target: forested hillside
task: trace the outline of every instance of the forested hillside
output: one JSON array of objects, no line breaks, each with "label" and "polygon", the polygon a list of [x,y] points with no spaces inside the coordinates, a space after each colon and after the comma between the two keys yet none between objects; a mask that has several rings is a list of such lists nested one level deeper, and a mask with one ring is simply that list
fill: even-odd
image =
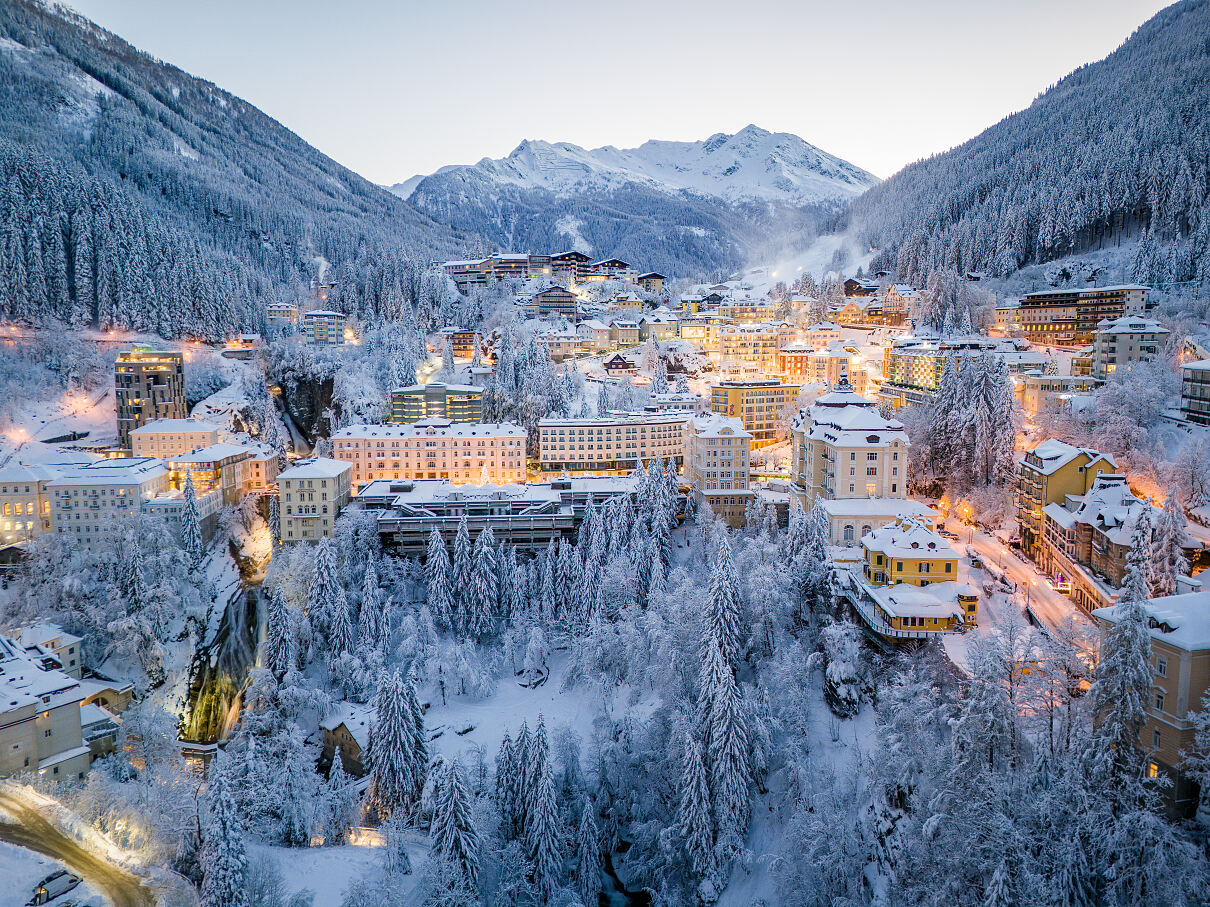
[{"label": "forested hillside", "polygon": [[72,325],[123,326],[173,336],[196,334],[211,338],[255,324],[267,296],[297,292],[328,262],[348,276],[366,274],[390,259],[393,272],[465,249],[466,238],[329,159],[262,112],[209,83],[153,59],[83,19],[24,0],[0,3],[0,317],[29,322],[54,317]]},{"label": "forested hillside", "polygon": [[1105,60],[1081,67],[1037,98],[1029,108],[1009,117],[959,147],[910,166],[860,197],[851,208],[851,223],[862,239],[883,250],[875,265],[897,267],[901,279],[920,279],[935,269],[984,270],[1004,277],[1023,265],[1140,239],[1132,277],[1157,285],[1210,280],[1210,108],[1210,0],[1184,0],[1158,13]]}]

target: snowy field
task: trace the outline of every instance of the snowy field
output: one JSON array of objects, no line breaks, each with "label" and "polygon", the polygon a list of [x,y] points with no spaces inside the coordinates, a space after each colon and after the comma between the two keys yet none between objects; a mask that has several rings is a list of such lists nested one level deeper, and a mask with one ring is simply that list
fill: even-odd
[{"label": "snowy field", "polygon": [[[38,882],[52,873],[67,868],[64,864],[27,849],[0,842],[0,900],[5,907],[17,907],[29,898]],[[82,883],[67,895],[53,902],[61,905],[73,899],[82,907],[86,904],[95,907],[109,907],[111,901],[87,883]]]}]

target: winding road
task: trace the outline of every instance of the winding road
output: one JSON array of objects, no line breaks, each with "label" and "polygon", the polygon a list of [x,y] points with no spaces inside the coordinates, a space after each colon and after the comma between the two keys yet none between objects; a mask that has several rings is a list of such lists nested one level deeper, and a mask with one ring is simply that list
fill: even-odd
[{"label": "winding road", "polygon": [[[138,878],[108,862],[105,858],[89,851],[77,841],[66,835],[21,799],[0,788],[0,840],[34,851],[62,862],[74,873],[106,896],[115,907],[154,907],[157,898]],[[29,892],[0,893],[0,900],[11,894],[18,894],[23,901]]]}]

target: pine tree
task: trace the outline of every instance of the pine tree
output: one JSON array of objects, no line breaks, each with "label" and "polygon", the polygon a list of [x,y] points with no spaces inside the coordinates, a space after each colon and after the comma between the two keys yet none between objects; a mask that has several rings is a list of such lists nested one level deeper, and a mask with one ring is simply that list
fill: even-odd
[{"label": "pine tree", "polygon": [[466,515],[464,513],[460,519],[454,541],[452,564],[452,596],[454,603],[454,623],[456,631],[461,634],[467,632],[469,616],[468,611],[468,592],[471,580],[472,558],[472,547],[469,535]]},{"label": "pine tree", "polygon": [[1143,770],[1143,755],[1140,749],[1140,731],[1146,719],[1152,685],[1150,662],[1151,642],[1149,620],[1144,604],[1148,592],[1147,573],[1150,527],[1144,513],[1136,524],[1127,561],[1127,569],[1113,623],[1103,637],[1091,692],[1094,726],[1086,755],[1089,770],[1117,809],[1136,807]]},{"label": "pine tree", "polygon": [[295,667],[297,656],[292,623],[283,588],[279,583],[274,588],[268,600],[267,606],[265,651],[265,665],[279,681],[291,670]]},{"label": "pine tree", "polygon": [[601,890],[601,843],[591,801],[586,801],[583,808],[576,838],[576,853],[575,886],[583,905],[590,907],[598,903]]},{"label": "pine tree", "polygon": [[308,615],[313,626],[322,636],[326,637],[330,629],[333,612],[340,582],[337,569],[335,547],[329,538],[320,539],[315,551],[314,573],[310,584]]},{"label": "pine tree", "polygon": [[187,555],[191,570],[196,571],[201,563],[204,549],[201,528],[200,516],[197,504],[196,495],[191,473],[187,473],[183,493],[183,502],[181,522],[182,546]]},{"label": "pine tree", "polygon": [[368,754],[370,781],[366,800],[384,822],[397,812],[408,813],[415,802],[416,780],[413,773],[415,763],[412,751],[413,741],[411,722],[408,713],[403,681],[397,671],[385,676],[379,686],[376,699],[376,716],[369,735]]},{"label": "pine tree", "polygon": [[403,688],[405,712],[407,720],[407,731],[410,741],[408,756],[411,766],[410,770],[414,785],[412,794],[415,802],[420,803],[428,775],[429,760],[428,737],[424,723],[424,715],[417,693],[415,666],[409,668]]},{"label": "pine tree", "polygon": [[207,819],[205,824],[201,857],[201,868],[204,876],[201,891],[201,904],[205,907],[249,907],[245,882],[247,861],[241,824],[230,779],[230,757],[220,751],[209,767],[209,785],[206,793]]},{"label": "pine tree", "polygon": [[464,885],[473,889],[477,882],[479,869],[479,838],[473,823],[470,798],[459,766],[456,762],[446,763],[439,771],[430,834],[433,855],[453,867]]},{"label": "pine tree", "polygon": [[741,609],[738,584],[729,537],[724,531],[720,536],[711,576],[706,604],[705,622],[707,635],[716,641],[727,664],[733,673],[737,670],[743,653],[744,641],[741,626]]},{"label": "pine tree", "polygon": [[363,580],[362,595],[358,623],[358,641],[363,648],[378,648],[381,641],[381,622],[383,609],[377,573],[372,559],[368,564]]},{"label": "pine tree", "polygon": [[337,584],[331,610],[331,620],[328,639],[329,645],[329,656],[339,657],[349,653],[353,650],[353,630],[347,597],[344,592],[344,588]]},{"label": "pine tree", "polygon": [[700,710],[703,717],[713,814],[717,825],[717,840],[733,842],[728,846],[736,847],[746,831],[749,815],[750,772],[748,758],[749,738],[742,697],[733,672],[727,664],[717,639],[707,636],[700,693]]},{"label": "pine tree", "polygon": [[697,741],[691,734],[686,734],[677,818],[677,826],[694,876],[699,880],[706,878],[714,869],[713,830],[710,813],[710,803],[705,768]]},{"label": "pine tree", "polygon": [[596,416],[603,417],[607,415],[610,409],[608,389],[606,381],[602,381],[599,387],[596,408]]},{"label": "pine tree", "polygon": [[539,893],[540,903],[549,904],[561,883],[563,861],[561,853],[562,829],[556,799],[554,780],[548,763],[538,776],[530,782],[535,785],[527,818],[526,841],[528,856],[533,867],[533,881]]},{"label": "pine tree", "polygon": [[1183,554],[1181,546],[1184,537],[1186,521],[1175,488],[1169,488],[1164,506],[1153,530],[1149,555],[1151,570],[1151,595],[1156,597],[1176,594],[1177,589],[1177,578],[1188,573],[1189,565]]},{"label": "pine tree", "polygon": [[981,907],[1013,907],[1019,902],[1012,890],[1012,880],[1007,865],[1007,861],[1002,859],[999,863],[986,889]]},{"label": "pine tree", "polygon": [[325,844],[342,844],[347,841],[350,828],[357,823],[360,807],[360,803],[355,781],[344,771],[342,749],[337,745],[327,780],[326,791],[327,819],[324,824],[325,832]]},{"label": "pine tree", "polygon": [[473,550],[470,585],[466,595],[468,603],[468,634],[479,641],[492,633],[498,598],[496,553],[492,529],[488,526],[477,537]]},{"label": "pine tree", "polygon": [[438,530],[433,527],[429,536],[425,566],[425,573],[427,584],[426,601],[435,621],[443,629],[451,629],[453,625],[453,597],[451,589],[451,566],[444,542]]},{"label": "pine tree", "polygon": [[276,494],[269,494],[268,522],[268,526],[271,537],[271,541],[274,552],[277,551],[280,545],[280,508],[278,498]]}]

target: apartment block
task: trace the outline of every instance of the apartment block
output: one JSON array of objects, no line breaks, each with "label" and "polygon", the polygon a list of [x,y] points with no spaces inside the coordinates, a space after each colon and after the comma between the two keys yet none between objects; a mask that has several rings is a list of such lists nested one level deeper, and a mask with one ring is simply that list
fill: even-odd
[{"label": "apartment block", "polygon": [[1210,425],[1210,359],[1185,363],[1182,368],[1181,410],[1186,420],[1197,425]]},{"label": "apartment block", "polygon": [[259,451],[248,446],[226,443],[216,443],[168,458],[166,464],[169,471],[169,487],[174,490],[183,490],[187,477],[192,477],[195,492],[200,496],[213,491],[218,492],[223,506],[235,504],[250,490],[249,468],[250,462]]},{"label": "apartment block", "polygon": [[969,361],[984,355],[989,355],[1005,362],[1011,375],[1030,371],[1041,372],[1046,364],[1046,357],[1040,352],[1028,349],[1025,342],[976,335],[902,337],[883,349],[882,378],[878,395],[898,406],[931,402],[940,384],[946,362],[953,361],[955,369],[960,371]]},{"label": "apartment block", "polygon": [[318,540],[332,535],[337,517],[350,500],[352,464],[337,460],[320,457],[299,461],[278,476],[280,539],[283,543]]},{"label": "apartment block", "polygon": [[134,344],[131,350],[119,354],[115,364],[115,390],[117,417],[118,447],[131,450],[131,432],[149,422],[159,419],[184,419],[187,415],[185,401],[184,358],[180,351],[157,351],[146,345]]},{"label": "apartment block", "polygon": [[476,350],[481,348],[482,341],[480,333],[474,330],[468,330],[458,327],[447,327],[438,332],[439,340],[438,353],[442,351],[446,342],[450,343],[455,359],[473,359]]},{"label": "apartment block", "polygon": [[784,434],[779,427],[779,421],[789,408],[795,406],[800,389],[799,385],[783,384],[778,381],[756,380],[752,381],[725,381],[712,386],[711,401],[711,412],[741,419],[743,427],[753,435],[752,447],[767,446],[781,440]]},{"label": "apartment block", "polygon": [[11,464],[0,469],[0,543],[4,546],[21,543],[45,534],[51,530],[51,495],[48,488],[49,483],[63,475],[64,470],[40,465]]},{"label": "apartment block", "polygon": [[1152,306],[1148,302],[1148,287],[1135,284],[1083,289],[1062,289],[1037,292],[1023,296],[1018,303],[1013,327],[1033,342],[1049,345],[1084,345],[1092,343],[1097,326],[1104,320],[1140,315]]},{"label": "apartment block", "polygon": [[752,363],[765,373],[772,373],[778,369],[778,351],[797,337],[797,330],[786,323],[761,323],[757,324],[731,324],[720,328],[718,340],[719,357],[722,362],[741,361]]},{"label": "apartment block", "polygon": [[510,423],[455,423],[447,419],[425,419],[412,424],[354,425],[339,430],[332,435],[334,458],[351,466],[352,485],[360,487],[379,479],[445,479],[453,484],[525,482],[526,473],[526,433],[523,427]]},{"label": "apartment block", "polygon": [[272,303],[266,306],[266,325],[270,333],[285,333],[292,332],[297,329],[299,316],[298,306],[288,303]]},{"label": "apartment block", "polygon": [[64,672],[60,663],[50,652],[36,647],[28,649],[19,642],[6,636],[0,636],[0,778],[31,772],[52,780],[82,779],[91,765],[90,748],[84,743],[80,707],[85,695],[78,679]]},{"label": "apartment block", "polygon": [[1017,522],[1023,550],[1035,558],[1041,553],[1043,540],[1042,524],[1044,508],[1051,504],[1062,503],[1070,496],[1087,494],[1100,474],[1117,472],[1117,466],[1112,457],[1092,449],[1078,448],[1057,439],[1048,439],[1019,459],[1016,493]]},{"label": "apartment block", "polygon": [[1104,381],[1120,367],[1135,362],[1156,358],[1161,352],[1170,332],[1156,321],[1138,316],[1125,316],[1112,320],[1105,320],[1099,323],[1094,334],[1092,350],[1092,377]]},{"label": "apartment block", "polygon": [[530,318],[539,318],[553,314],[560,315],[574,322],[578,313],[578,297],[566,288],[559,286],[553,286],[528,297],[523,307],[526,316]]},{"label": "apartment block", "polygon": [[[1150,624],[1152,685],[1147,706],[1147,717],[1140,731],[1139,745],[1149,756],[1148,773],[1151,778],[1166,776],[1172,783],[1163,793],[1171,813],[1178,817],[1190,817],[1199,806],[1199,785],[1180,770],[1185,756],[1194,750],[1194,729],[1191,714],[1202,710],[1204,697],[1210,686],[1210,592],[1199,591],[1151,599],[1144,606]],[[1121,606],[1115,605],[1092,612],[1104,634],[1121,619]]]},{"label": "apartment block", "polygon": [[680,466],[684,461],[685,437],[691,414],[680,409],[666,412],[646,413],[610,413],[603,417],[573,418],[546,418],[539,421],[540,466],[543,472],[596,473],[629,473],[641,460],[645,465],[655,461],[664,462],[671,458]]},{"label": "apartment block", "polygon": [[160,460],[148,458],[114,458],[91,463],[47,483],[50,501],[52,531],[69,537],[82,547],[108,546],[113,543],[118,520],[139,511],[146,500],[169,490],[169,473]]},{"label": "apartment block", "polygon": [[859,498],[904,499],[907,495],[907,462],[910,443],[903,423],[882,417],[874,402],[855,393],[843,379],[831,392],[822,396],[805,412],[801,412],[791,424],[791,470],[792,490],[806,509],[817,499],[838,500]]},{"label": "apartment block", "polygon": [[1101,383],[1091,376],[1031,374],[1027,374],[1016,377],[1014,390],[1025,414],[1033,416],[1048,412],[1058,412],[1064,410],[1072,398],[1092,391]]},{"label": "apartment block", "polygon": [[220,429],[217,425],[189,418],[163,418],[149,422],[131,431],[130,436],[132,455],[138,457],[169,458],[218,443]]},{"label": "apartment block", "polygon": [[315,345],[340,345],[345,343],[345,328],[346,316],[342,313],[329,310],[314,310],[304,313],[301,317],[301,330],[305,343]]},{"label": "apartment block", "polygon": [[679,338],[691,343],[704,352],[711,353],[718,353],[720,349],[720,341],[722,329],[730,324],[729,320],[721,316],[712,314],[701,314],[682,317],[678,323]]},{"label": "apartment block", "polygon": [[483,387],[472,385],[446,384],[441,382],[431,382],[424,385],[415,385],[394,390],[391,395],[391,421],[395,423],[413,423],[429,419],[447,419],[453,423],[481,422]]},{"label": "apartment block", "polygon": [[858,357],[837,345],[814,347],[805,340],[788,344],[777,351],[777,369],[783,379],[800,384],[823,383],[834,387],[844,376],[857,393],[864,394],[868,388],[868,372],[866,368],[858,364]]},{"label": "apartment block", "polygon": [[691,487],[697,509],[707,505],[732,528],[744,525],[747,507],[752,495],[750,484],[750,458],[752,438],[739,419],[714,414],[694,415],[686,426],[683,481]]}]

